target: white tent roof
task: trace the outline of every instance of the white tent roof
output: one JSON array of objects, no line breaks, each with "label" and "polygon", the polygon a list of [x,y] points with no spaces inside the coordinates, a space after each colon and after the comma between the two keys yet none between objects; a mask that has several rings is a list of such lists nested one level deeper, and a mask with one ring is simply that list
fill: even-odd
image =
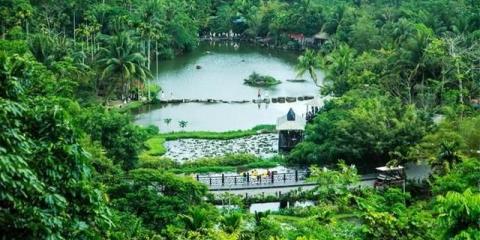
[{"label": "white tent roof", "polygon": [[324,104],[323,100],[318,97],[316,97],[312,99],[305,102],[305,105],[309,106],[318,107],[322,107]]},{"label": "white tent roof", "polygon": [[401,170],[405,168],[403,166],[391,167],[383,166],[381,167],[380,167],[375,168],[379,171],[385,172],[388,171],[392,171]]},{"label": "white tent roof", "polygon": [[289,121],[288,122],[287,117],[286,115],[277,119],[276,129],[277,131],[290,130],[305,130],[306,120],[302,117],[297,115],[294,121]]},{"label": "white tent roof", "polygon": [[329,34],[325,32],[320,32],[316,34],[315,33],[314,38],[319,39],[329,39]]}]

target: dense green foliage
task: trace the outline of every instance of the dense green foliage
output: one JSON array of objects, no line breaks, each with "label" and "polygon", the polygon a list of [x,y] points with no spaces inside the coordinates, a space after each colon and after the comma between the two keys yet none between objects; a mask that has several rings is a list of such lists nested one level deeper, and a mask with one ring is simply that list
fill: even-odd
[{"label": "dense green foliage", "polygon": [[[125,0],[76,0],[54,1],[2,0],[0,6],[0,229],[4,239],[377,239],[478,239],[480,210],[480,153],[480,116],[471,103],[480,97],[480,26],[480,1],[351,0],[250,0]],[[281,160],[275,159],[261,161],[253,156],[231,156],[188,162],[182,166],[162,157],[164,139],[194,138],[227,139],[250,135],[266,128],[224,133],[209,132],[158,134],[158,129],[134,126],[128,114],[101,105],[109,100],[151,100],[160,88],[150,83],[151,73],[163,60],[190,50],[198,44],[198,36],[231,31],[250,41],[260,37],[271,46],[304,48],[304,44],[292,38],[291,34],[309,37],[319,32],[327,33],[330,38],[299,58],[298,73],[309,73],[324,95],[332,96],[307,129],[307,138],[286,159],[291,163],[319,164],[311,169],[311,180],[318,184],[314,190],[303,194],[316,201],[314,206],[285,209],[275,213],[249,214],[243,208],[218,210],[211,203],[205,186],[180,173],[272,166]],[[432,166],[432,174],[427,182],[407,184],[406,193],[396,188],[381,190],[357,187],[357,168],[340,163],[337,169],[325,169],[325,165],[335,166],[340,160],[360,167],[419,160]],[[433,124],[435,114],[443,115],[445,120]],[[232,196],[225,196],[229,203],[242,204]],[[316,71],[320,68],[326,73],[323,81]],[[294,192],[287,198],[300,200],[300,195]]]},{"label": "dense green foliage", "polygon": [[244,84],[251,86],[258,87],[267,87],[276,85],[281,83],[282,82],[278,80],[271,76],[264,76],[254,72],[246,79],[244,79]]},{"label": "dense green foliage", "polygon": [[326,104],[307,130],[307,139],[292,152],[289,158],[294,162],[326,164],[334,163],[339,159],[343,159],[349,164],[355,164],[360,167],[370,167],[380,166],[390,160],[407,160],[410,148],[419,142],[427,130],[427,121],[421,112],[416,111],[414,106],[404,106],[396,99],[381,92],[365,89],[350,92],[340,98],[332,100]]}]

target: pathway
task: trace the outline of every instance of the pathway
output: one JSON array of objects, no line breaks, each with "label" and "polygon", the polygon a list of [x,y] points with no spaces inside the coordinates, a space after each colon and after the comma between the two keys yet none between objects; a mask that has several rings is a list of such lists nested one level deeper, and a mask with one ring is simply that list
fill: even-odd
[{"label": "pathway", "polygon": [[[262,184],[255,183],[246,185],[246,184],[235,185],[229,184],[220,185],[218,184],[213,184],[209,186],[209,191],[215,195],[220,195],[227,193],[244,196],[265,195],[275,195],[284,194],[296,190],[304,191],[314,189],[315,184],[305,181],[306,177],[299,174],[299,179],[296,181],[286,181],[284,182],[280,181],[276,183],[267,182]],[[427,178],[430,172],[430,168],[426,165],[408,164],[406,166],[406,174],[408,180],[421,180]],[[376,179],[376,174],[368,174],[366,175],[362,175],[361,181],[353,187],[372,187],[375,179]]]}]

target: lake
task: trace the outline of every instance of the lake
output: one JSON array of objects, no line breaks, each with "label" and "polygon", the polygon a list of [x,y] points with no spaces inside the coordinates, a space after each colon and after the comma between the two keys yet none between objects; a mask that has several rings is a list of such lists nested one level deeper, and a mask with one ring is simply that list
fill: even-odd
[{"label": "lake", "polygon": [[[297,77],[294,67],[298,56],[295,52],[262,48],[248,44],[240,43],[239,48],[235,48],[232,43],[202,43],[198,48],[191,52],[171,60],[161,62],[154,81],[162,87],[163,93],[159,93],[159,98],[208,99],[216,99],[229,101],[248,100],[256,99],[259,88],[243,85],[244,79],[254,72],[264,75],[270,75],[282,81],[282,83],[272,87],[259,89],[263,97],[281,97],[319,96],[319,89],[308,76]],[[209,104],[203,103],[191,103],[160,105],[148,105],[138,110],[135,115],[136,123],[142,125],[155,125],[159,127],[161,132],[166,132],[182,130],[189,131],[203,130],[208,131],[222,131],[244,129],[249,129],[260,124],[275,124],[277,118],[285,114],[292,107],[300,116],[306,112],[306,105],[302,102],[280,104],[228,103]],[[304,82],[290,82],[285,80],[299,78],[309,80]],[[187,127],[180,128],[178,121],[188,121]],[[167,118],[172,119],[171,124],[165,124],[163,120]]]}]

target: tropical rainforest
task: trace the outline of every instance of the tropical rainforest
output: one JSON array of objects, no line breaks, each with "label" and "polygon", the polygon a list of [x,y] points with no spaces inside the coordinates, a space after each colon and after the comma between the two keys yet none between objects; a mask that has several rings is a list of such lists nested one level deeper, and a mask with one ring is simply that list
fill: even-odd
[{"label": "tropical rainforest", "polygon": [[[109,0],[1,0],[0,5],[0,239],[384,239],[480,239],[480,0]],[[186,170],[152,152],[152,145],[161,145],[164,139],[155,139],[159,128],[134,125],[128,109],[116,107],[115,102],[143,99],[147,102],[154,101],[161,87],[152,83],[152,73],[166,59],[174,58],[196,48],[202,36],[231,31],[240,35],[245,42],[261,38],[272,39],[272,47],[294,46],[289,34],[293,32],[311,36],[322,30],[330,39],[316,48],[299,48],[298,72],[310,74],[320,87],[321,95],[332,97],[307,127],[306,139],[280,161],[311,166],[311,180],[317,184],[314,190],[290,197],[314,199],[316,205],[306,208],[290,208],[275,213],[251,214],[244,209],[218,209],[207,187],[182,172]],[[424,162],[432,169],[429,179],[421,182],[408,182],[405,191],[394,187],[383,190],[349,187],[359,181],[358,171],[366,166],[403,163]],[[190,168],[255,163],[251,156],[234,156],[191,164]],[[249,204],[236,196],[223,196],[238,205]],[[323,81],[317,74],[318,69],[326,73]]]}]

